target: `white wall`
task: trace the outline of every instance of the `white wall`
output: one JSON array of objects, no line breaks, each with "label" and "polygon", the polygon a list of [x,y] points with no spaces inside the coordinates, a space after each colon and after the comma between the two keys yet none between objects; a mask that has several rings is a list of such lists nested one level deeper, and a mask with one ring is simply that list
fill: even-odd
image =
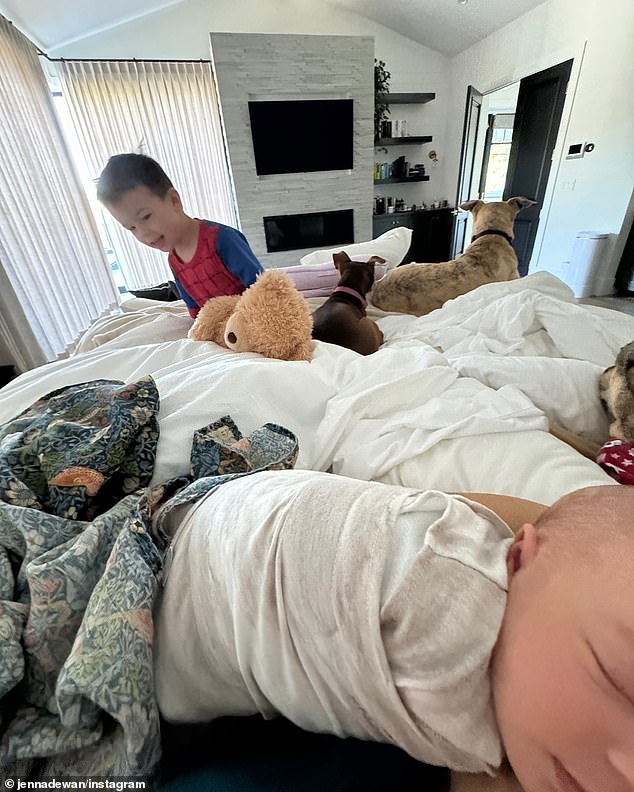
[{"label": "white wall", "polygon": [[[432,182],[415,185],[403,185],[402,194],[408,203],[450,196],[443,194],[439,176],[444,165],[442,136],[448,107],[448,58],[374,22],[320,0],[203,0],[189,0],[181,4],[81,40],[49,53],[55,56],[109,58],[209,58],[209,32],[325,34],[334,35],[369,35],[375,38],[375,56],[385,61],[392,76],[390,90],[396,92],[435,92],[437,99],[417,109],[408,107],[407,114],[411,133],[433,135],[434,143],[423,146],[391,149],[391,158],[406,153],[410,161],[431,164],[427,156],[430,149],[440,152],[441,161],[431,173]],[[377,159],[383,161],[386,157],[377,151]],[[401,117],[402,105],[396,117]]]},{"label": "white wall", "polygon": [[[571,0],[549,0],[451,60],[451,91],[446,133],[449,161],[444,173],[449,180],[445,189],[453,195],[459,160],[465,97],[469,83],[485,93],[569,58],[575,58],[559,138],[555,148],[547,193],[530,270],[547,269],[564,278],[577,231],[590,230],[619,234],[629,202],[634,174],[634,120],[632,111],[634,90],[634,62],[631,57],[631,40],[634,33],[634,4],[629,0],[606,0],[600,3]],[[571,142],[595,142],[595,151],[578,160],[565,160],[564,153]],[[616,252],[618,246],[612,245],[604,265],[602,282],[610,283],[617,265]]]}]

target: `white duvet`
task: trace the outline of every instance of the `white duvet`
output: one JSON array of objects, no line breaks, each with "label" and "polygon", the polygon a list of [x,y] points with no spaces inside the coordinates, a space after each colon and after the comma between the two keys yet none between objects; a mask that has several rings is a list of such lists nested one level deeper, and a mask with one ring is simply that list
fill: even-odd
[{"label": "white duvet", "polygon": [[540,273],[516,282],[487,285],[422,318],[382,314],[378,320],[387,342],[373,356],[363,357],[343,348],[317,342],[311,363],[270,360],[254,354],[233,353],[210,342],[194,342],[185,337],[191,323],[180,303],[149,307],[147,301],[132,301],[123,315],[100,321],[81,341],[79,354],[23,374],[0,392],[0,422],[6,421],[52,389],[96,378],[131,380],[152,373],[161,395],[160,434],[154,482],[187,472],[193,431],[229,413],[245,434],[266,422],[278,422],[296,433],[300,445],[299,468],[335,471],[343,475],[446,490],[503,492],[550,503],[564,493],[582,486],[612,482],[598,467],[545,433],[549,419],[600,440],[608,429],[595,392],[598,373],[611,362],[622,344],[634,338],[634,319],[607,311],[593,311],[576,305],[570,291],[552,276]]},{"label": "white duvet", "polygon": [[604,442],[607,431],[607,421],[598,401],[597,382],[602,371],[612,364],[620,347],[634,339],[634,318],[618,312],[576,304],[572,290],[550,273],[540,272],[512,282],[489,284],[449,302],[441,310],[420,318],[389,316],[382,320],[381,326],[391,346],[426,343],[443,352],[453,367],[465,376],[473,377],[495,389],[511,382],[545,412],[551,421],[596,442]]}]

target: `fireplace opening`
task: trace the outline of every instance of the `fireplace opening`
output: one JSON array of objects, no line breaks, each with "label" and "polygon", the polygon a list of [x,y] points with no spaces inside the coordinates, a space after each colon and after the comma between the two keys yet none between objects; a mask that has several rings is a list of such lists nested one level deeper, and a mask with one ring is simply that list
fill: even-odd
[{"label": "fireplace opening", "polygon": [[299,249],[351,243],[354,241],[354,224],[353,209],[263,217],[266,242],[268,252],[278,252]]}]

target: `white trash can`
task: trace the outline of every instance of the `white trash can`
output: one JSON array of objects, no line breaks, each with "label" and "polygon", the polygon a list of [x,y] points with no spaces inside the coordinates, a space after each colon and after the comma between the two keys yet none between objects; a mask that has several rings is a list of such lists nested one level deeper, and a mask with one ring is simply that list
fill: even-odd
[{"label": "white trash can", "polygon": [[592,296],[595,292],[608,241],[609,234],[588,231],[578,232],[575,240],[571,258],[567,272],[567,280],[577,299]]}]

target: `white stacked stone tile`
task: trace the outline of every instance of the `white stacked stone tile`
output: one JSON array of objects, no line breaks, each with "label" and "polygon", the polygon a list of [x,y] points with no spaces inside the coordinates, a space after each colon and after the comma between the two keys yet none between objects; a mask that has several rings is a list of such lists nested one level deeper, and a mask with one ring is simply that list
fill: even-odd
[{"label": "white stacked stone tile", "polygon": [[[373,164],[373,123],[374,101],[373,76],[374,39],[366,36],[322,36],[278,34],[211,33],[211,50],[242,231],[265,267],[295,265],[307,250],[267,253],[262,217],[269,216],[350,209],[354,210],[354,241],[370,240],[372,232]],[[320,99],[353,98],[354,137],[353,146],[353,169],[349,171],[330,171],[257,176],[255,166],[248,108],[249,100]],[[333,136],[337,136],[336,119],[333,119]]]}]

